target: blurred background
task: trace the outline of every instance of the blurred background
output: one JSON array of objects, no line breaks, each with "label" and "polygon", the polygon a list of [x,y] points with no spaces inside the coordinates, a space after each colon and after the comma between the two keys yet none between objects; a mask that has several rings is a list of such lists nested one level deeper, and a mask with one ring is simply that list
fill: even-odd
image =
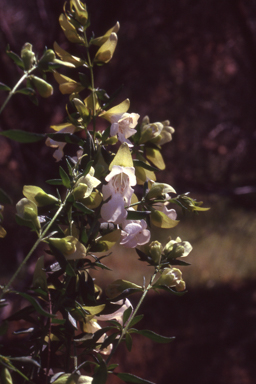
[{"label": "blurred background", "polygon": [[[128,98],[132,101],[130,111],[149,116],[152,122],[169,119],[176,131],[171,142],[162,147],[167,166],[165,171],[159,172],[158,179],[170,184],[180,193],[188,192],[212,210],[195,216],[180,217],[181,223],[172,232],[173,237],[178,236],[191,242],[194,248],[187,261],[193,265],[182,269],[189,293],[181,297],[151,294],[141,311],[146,319],[142,326],[167,336],[176,336],[176,341],[169,345],[157,345],[148,340],[134,339],[133,354],[127,355],[121,350],[118,357],[121,369],[162,384],[173,382],[199,384],[255,384],[256,332],[256,264],[255,260],[256,238],[256,155],[256,0],[144,0],[88,0],[87,4],[91,17],[91,30],[98,36],[103,34],[118,21],[121,25],[117,49],[110,63],[96,70],[96,86],[104,89],[110,94],[123,85],[117,101]],[[12,87],[22,75],[5,53],[6,45],[19,54],[24,42],[30,42],[40,58],[45,46],[52,48],[54,41],[75,54],[74,47],[68,43],[57,21],[63,7],[63,0],[1,0],[0,15],[0,81]],[[12,198],[15,204],[22,196],[22,185],[31,184],[46,188],[45,179],[56,178],[59,166],[52,157],[52,150],[40,143],[19,145],[0,136],[0,185]],[[50,130],[50,125],[61,123],[65,117],[65,104],[69,98],[60,93],[52,75],[47,78],[54,87],[54,95],[48,99],[40,98],[38,108],[22,95],[14,95],[1,116],[1,130],[18,129],[42,133]],[[0,242],[1,280],[5,283],[33,244],[27,228],[17,228],[14,220],[15,208],[7,205],[4,214],[4,226],[9,234]],[[141,283],[141,275],[150,273],[133,253],[127,253],[121,257],[114,257],[111,262],[114,268],[118,267],[122,277]],[[0,105],[5,99],[7,93],[0,91]],[[22,273],[17,284],[26,285]],[[109,281],[116,277],[110,273]],[[73,72],[65,71],[71,78]]]}]

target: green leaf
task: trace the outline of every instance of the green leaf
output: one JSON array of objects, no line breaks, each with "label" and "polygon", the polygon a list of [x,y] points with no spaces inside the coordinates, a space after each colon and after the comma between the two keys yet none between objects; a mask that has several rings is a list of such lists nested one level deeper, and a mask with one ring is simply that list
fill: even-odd
[{"label": "green leaf", "polygon": [[108,373],[107,368],[105,361],[101,361],[100,365],[95,369],[96,373],[94,374],[92,384],[105,384],[107,380]]},{"label": "green leaf", "polygon": [[111,370],[113,370],[119,366],[119,364],[110,364],[108,367],[109,372]]},{"label": "green leaf", "polygon": [[73,206],[79,210],[80,211],[86,214],[92,214],[96,213],[92,210],[88,208],[83,204],[80,202],[77,202],[73,203]]},{"label": "green leaf", "polygon": [[11,91],[11,88],[3,83],[1,81],[0,84],[0,90],[7,91]]},{"label": "green leaf", "polygon": [[79,73],[79,77],[80,83],[81,83],[83,87],[88,88],[91,84],[90,78],[85,74],[81,73]]},{"label": "green leaf", "polygon": [[69,189],[71,188],[70,180],[69,177],[62,167],[60,165],[59,169],[59,173],[62,180],[64,186]]},{"label": "green leaf", "polygon": [[151,211],[131,211],[127,210],[128,214],[126,220],[139,220],[147,218],[151,213]]},{"label": "green leaf", "polygon": [[29,356],[24,356],[26,357],[20,357],[10,358],[10,360],[15,361],[19,361],[19,362],[32,364],[38,367],[41,367],[40,363],[33,359]]},{"label": "green leaf", "polygon": [[145,162],[135,159],[133,159],[134,167],[138,166],[148,170],[151,171],[156,172],[154,171],[159,171],[159,168],[157,168],[145,163]]},{"label": "green leaf", "polygon": [[38,258],[35,268],[33,276],[33,282],[32,284],[34,288],[41,288],[45,291],[47,292],[48,291],[47,282],[47,278],[46,273],[44,269],[44,256],[42,256]]},{"label": "green leaf", "polygon": [[94,162],[95,161],[91,160],[86,164],[84,171],[82,172],[82,176],[86,176],[89,172]]},{"label": "green leaf", "polygon": [[129,352],[131,351],[132,347],[132,338],[130,334],[128,333],[126,333],[125,338],[125,340],[126,346]]},{"label": "green leaf", "polygon": [[115,373],[115,375],[125,382],[128,383],[146,384],[154,384],[154,383],[147,380],[145,380],[137,376],[127,373]]},{"label": "green leaf", "polygon": [[174,337],[168,337],[162,336],[150,330],[142,330],[130,329],[130,332],[133,333],[139,334],[144,336],[150,339],[159,343],[164,343],[162,344],[168,343],[174,340],[176,338]]},{"label": "green leaf", "polygon": [[48,180],[45,182],[51,185],[63,185],[62,179],[49,179],[51,180]]},{"label": "green leaf", "polygon": [[61,251],[60,251],[52,244],[50,244],[50,248],[52,252],[56,258],[58,262],[61,267],[66,273],[69,276],[75,276],[75,273],[71,265],[67,260],[64,255],[63,255]]},{"label": "green leaf", "polygon": [[23,95],[31,96],[35,95],[35,90],[31,88],[26,87],[28,88],[26,88],[20,89],[14,92],[16,93],[25,94]]},{"label": "green leaf", "polygon": [[6,334],[8,329],[8,323],[5,319],[5,322],[4,320],[0,326],[0,336],[2,336]]},{"label": "green leaf", "polygon": [[4,190],[0,188],[0,204],[12,204],[12,200]]},{"label": "green leaf", "polygon": [[64,142],[72,144],[76,144],[82,146],[84,143],[82,139],[81,139],[77,136],[71,133],[62,133],[56,132],[58,133],[49,133],[45,135],[48,137],[49,137],[55,141],[60,142]]},{"label": "green leaf", "polygon": [[181,260],[173,259],[175,260],[168,261],[168,264],[173,265],[188,266],[192,264],[185,262]]},{"label": "green leaf", "polygon": [[129,307],[124,311],[123,318],[123,327],[125,324],[129,318],[132,312],[132,308],[131,306]]},{"label": "green leaf", "polygon": [[1,131],[0,134],[1,135],[15,141],[22,143],[31,143],[39,141],[44,139],[45,137],[45,135],[44,134],[40,134],[29,132],[24,131],[20,130],[10,130],[6,131]]},{"label": "green leaf", "polygon": [[147,159],[151,161],[158,169],[163,170],[166,168],[165,163],[163,159],[162,155],[159,149],[148,147],[147,146],[145,150]]},{"label": "green leaf", "polygon": [[23,297],[30,302],[36,311],[40,314],[46,317],[53,318],[56,316],[54,315],[49,313],[43,309],[36,299],[31,296],[28,294],[22,292],[14,291],[12,292],[15,293]]},{"label": "green leaf", "polygon": [[6,51],[7,55],[13,60],[16,65],[17,65],[22,69],[24,69],[24,64],[22,59],[15,53],[11,51],[10,52],[10,47],[8,44]]},{"label": "green leaf", "polygon": [[141,315],[135,316],[131,322],[130,322],[129,326],[130,328],[132,327],[140,321],[141,321],[144,316],[143,314]]},{"label": "green leaf", "polygon": [[151,219],[151,223],[157,227],[168,229],[169,228],[173,228],[178,225],[179,221],[175,220],[174,220],[170,218],[162,212],[161,211],[153,210],[150,217]]}]

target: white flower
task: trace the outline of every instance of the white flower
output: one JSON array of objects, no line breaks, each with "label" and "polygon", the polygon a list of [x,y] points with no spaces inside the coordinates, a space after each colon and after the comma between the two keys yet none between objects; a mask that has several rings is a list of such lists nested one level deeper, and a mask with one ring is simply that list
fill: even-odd
[{"label": "white flower", "polygon": [[[94,333],[101,329],[101,327],[97,322],[97,321],[93,319],[88,321],[83,325],[83,330],[84,332],[93,334]],[[94,351],[99,352],[105,355],[109,355],[110,354],[113,347],[112,343],[111,345],[110,343],[107,347],[101,350],[96,349],[96,350]],[[102,344],[108,335],[104,334],[97,340],[97,342]]]},{"label": "white flower", "polygon": [[120,244],[126,247],[127,248],[134,248],[138,245],[143,245],[149,242],[151,236],[150,232],[147,228],[147,224],[145,220],[127,220],[122,227]]},{"label": "white flower", "polygon": [[[94,318],[86,322],[83,326],[83,331],[89,333],[94,333],[101,329],[101,327],[98,323],[97,321],[106,321],[115,319],[117,321],[121,324],[123,324],[123,315],[126,309],[130,307],[132,308],[132,313],[133,311],[133,307],[130,301],[126,298],[125,301],[121,300],[113,304],[119,304],[119,305],[123,304],[118,310],[110,314],[104,315],[95,316]],[[96,352],[99,352],[105,355],[109,355],[110,354],[113,347],[114,346],[110,343],[107,347],[101,350],[96,350]],[[99,343],[103,343],[107,336],[108,335],[104,334],[96,341]]]},{"label": "white flower", "polygon": [[167,208],[168,202],[165,203],[159,202],[153,204],[153,208],[155,208],[157,210],[162,212],[171,219],[174,220],[176,220],[177,216],[176,210],[174,209],[169,209]]},{"label": "white flower", "polygon": [[114,303],[115,304],[121,305],[123,303],[123,305],[116,311],[110,314],[106,315],[100,315],[97,317],[98,321],[106,321],[115,319],[115,320],[121,324],[122,324],[123,320],[123,315],[126,309],[130,308],[131,306],[133,311],[133,307],[130,301],[126,298],[124,302],[124,304],[122,299]]},{"label": "white flower", "polygon": [[134,190],[130,187],[136,185],[136,180],[135,171],[134,167],[123,167],[115,164],[112,168],[111,172],[107,175],[105,179],[108,183],[107,185],[103,185],[102,190],[103,196],[103,200],[111,199],[104,204],[101,209],[101,216],[104,221],[119,224],[125,220],[127,213],[125,206],[129,205],[131,200],[132,195]]},{"label": "white flower", "polygon": [[[58,162],[61,160],[64,155],[63,147],[64,148],[66,144],[66,142],[58,142],[50,138],[47,138],[45,144],[50,147],[54,148],[58,148],[54,151],[53,156],[56,160]],[[61,133],[74,133],[76,129],[76,127],[72,125],[67,125],[69,126],[65,126],[65,128],[59,130],[58,132]]]},{"label": "white flower", "polygon": [[113,136],[117,135],[120,142],[125,142],[130,146],[132,146],[132,144],[128,138],[136,133],[135,127],[136,127],[138,119],[139,119],[140,115],[135,113],[117,113],[119,114],[115,114],[111,115],[110,120],[111,124],[110,131],[110,135]]},{"label": "white flower", "polygon": [[91,167],[89,173],[86,175],[79,178],[76,183],[74,187],[74,194],[75,198],[79,200],[86,198],[92,194],[93,189],[97,187],[101,182],[96,178],[94,176],[95,171],[93,167]]}]

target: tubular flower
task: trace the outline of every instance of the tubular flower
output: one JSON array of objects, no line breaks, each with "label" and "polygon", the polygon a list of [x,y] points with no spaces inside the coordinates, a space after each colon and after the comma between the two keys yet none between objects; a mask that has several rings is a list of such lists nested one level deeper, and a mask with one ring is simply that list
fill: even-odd
[{"label": "tubular flower", "polygon": [[74,187],[74,197],[78,200],[80,200],[86,198],[90,196],[94,188],[95,188],[100,184],[100,180],[99,180],[93,176],[95,172],[93,167],[91,167],[89,173],[85,176],[80,177],[77,181]]},{"label": "tubular flower", "polygon": [[125,206],[130,204],[132,195],[134,190],[130,187],[136,185],[135,171],[134,167],[125,167],[114,165],[111,172],[107,175],[105,179],[108,183],[107,185],[103,185],[102,190],[103,196],[103,200],[111,199],[104,204],[101,209],[101,215],[103,220],[107,222],[112,222],[116,224],[120,224],[126,219],[127,215],[127,211],[125,208]]},{"label": "tubular flower", "polygon": [[143,245],[149,242],[151,236],[150,232],[147,228],[147,224],[145,220],[142,219],[141,221],[137,220],[129,220],[125,221],[123,225],[122,224],[121,239],[120,244],[127,248],[134,248],[138,245]]},{"label": "tubular flower", "polygon": [[122,306],[116,311],[110,314],[105,315],[101,315],[97,316],[98,321],[103,321],[114,320],[114,319],[121,324],[122,324],[123,319],[123,315],[126,309],[130,308],[131,306],[133,311],[133,307],[130,301],[126,298],[123,303],[123,300],[118,300],[120,301],[115,302],[115,304],[120,305],[122,304]]},{"label": "tubular flower", "polygon": [[119,140],[121,143],[126,142],[129,146],[133,146],[133,145],[128,138],[136,133],[135,127],[136,127],[140,115],[136,113],[121,113],[117,114],[113,114],[110,118],[111,125],[110,130],[110,135],[113,136],[117,135]]},{"label": "tubular flower", "polygon": [[[58,148],[54,151],[53,156],[56,160],[58,162],[61,160],[64,155],[64,151],[63,150],[66,144],[66,142],[58,142],[50,138],[47,138],[45,144],[50,147],[54,148]],[[57,131],[60,133],[74,133],[76,129],[76,127],[70,124],[71,125],[65,125],[65,127]]]},{"label": "tubular flower", "polygon": [[171,219],[174,220],[176,220],[177,216],[176,210],[174,209],[169,209],[167,208],[168,202],[167,203],[157,202],[158,203],[153,204],[153,208],[155,208],[157,210],[162,212]]}]

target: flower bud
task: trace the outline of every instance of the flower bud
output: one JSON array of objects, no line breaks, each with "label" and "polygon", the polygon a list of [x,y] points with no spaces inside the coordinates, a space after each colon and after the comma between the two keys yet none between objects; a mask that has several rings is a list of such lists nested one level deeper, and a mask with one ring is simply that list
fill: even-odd
[{"label": "flower bud", "polygon": [[185,289],[186,286],[184,281],[182,278],[182,273],[179,269],[175,268],[166,268],[160,277],[154,285],[154,286],[165,285],[169,287],[175,287],[177,291],[181,291]]},{"label": "flower bud", "polygon": [[116,33],[112,32],[114,33],[111,33],[106,42],[100,47],[95,56],[94,61],[97,63],[108,63],[111,59],[113,55],[116,48],[118,38],[117,37]]},{"label": "flower bud", "polygon": [[38,213],[36,204],[26,198],[23,198],[16,204],[17,216],[23,220],[26,221],[20,224],[27,225],[26,222],[30,222],[36,230],[40,230],[40,223],[38,217]]},{"label": "flower bud", "polygon": [[49,238],[48,240],[50,245],[52,245],[60,251],[68,260],[81,259],[86,257],[86,253],[87,253],[86,249],[83,244],[79,242],[79,241],[76,237],[72,236],[67,236],[63,238]]},{"label": "flower bud", "polygon": [[165,245],[164,250],[164,254],[169,260],[171,259],[175,259],[179,257],[186,257],[192,251],[192,247],[190,243],[187,241],[183,241],[178,237],[177,236],[176,240],[171,240]]},{"label": "flower bud", "polygon": [[163,247],[161,243],[157,241],[152,241],[149,245],[149,253],[151,257],[155,264],[159,264],[160,260],[161,260],[161,256],[163,249]]},{"label": "flower bud", "polygon": [[33,66],[35,61],[35,54],[32,50],[32,45],[29,43],[25,43],[23,47],[22,48],[21,53],[21,57],[23,61],[25,71],[26,71],[30,70]]},{"label": "flower bud", "polygon": [[49,49],[45,51],[39,62],[39,64],[43,63],[47,63],[52,62],[54,61],[56,57],[55,56],[55,52],[51,49]]},{"label": "flower bud", "polygon": [[86,8],[86,4],[83,3],[78,0],[70,0],[70,8],[73,15],[76,20],[77,21],[83,26],[85,26],[87,24],[88,18],[88,13]]},{"label": "flower bud", "polygon": [[33,84],[36,88],[40,95],[41,96],[45,98],[46,98],[50,97],[53,93],[53,87],[48,83],[44,80],[36,76],[32,75],[30,78]]},{"label": "flower bud", "polygon": [[162,124],[159,122],[155,123],[153,123],[145,125],[142,124],[141,133],[140,143],[144,143],[148,141],[154,141],[152,140],[159,136],[163,128],[163,124]]},{"label": "flower bud", "polygon": [[40,187],[34,186],[24,186],[23,189],[23,193],[26,198],[33,202],[38,206],[44,206],[57,203],[58,201],[58,199],[52,195],[48,194],[41,189]]}]

